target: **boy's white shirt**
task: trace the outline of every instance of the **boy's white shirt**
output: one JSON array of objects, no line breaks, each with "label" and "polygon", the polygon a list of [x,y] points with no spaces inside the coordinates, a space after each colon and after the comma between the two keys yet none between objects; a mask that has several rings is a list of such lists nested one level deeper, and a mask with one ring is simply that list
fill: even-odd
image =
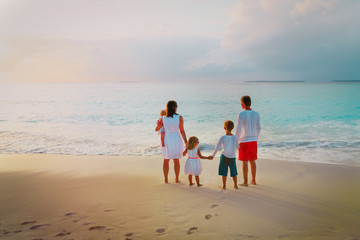
[{"label": "boy's white shirt", "polygon": [[241,112],[240,111],[237,123],[236,132],[236,136],[238,137],[239,143],[242,142],[247,142],[258,141],[260,133],[261,128],[260,123],[260,117],[259,113],[253,110],[245,110]]},{"label": "boy's white shirt", "polygon": [[219,151],[223,146],[223,150],[222,154],[226,157],[231,158],[236,158],[236,150],[238,147],[238,139],[236,135],[223,135],[219,140],[216,146],[212,155],[214,157],[218,150]]}]

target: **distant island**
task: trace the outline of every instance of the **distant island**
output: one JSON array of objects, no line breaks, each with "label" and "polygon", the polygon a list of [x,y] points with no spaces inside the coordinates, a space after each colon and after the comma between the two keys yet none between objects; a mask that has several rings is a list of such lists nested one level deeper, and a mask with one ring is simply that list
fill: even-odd
[{"label": "distant island", "polygon": [[355,82],[360,82],[360,80],[333,80],[330,82],[346,82],[350,83]]},{"label": "distant island", "polygon": [[274,83],[292,83],[307,82],[305,81],[269,81],[263,80],[260,80],[256,81],[243,81],[246,82],[259,82]]}]

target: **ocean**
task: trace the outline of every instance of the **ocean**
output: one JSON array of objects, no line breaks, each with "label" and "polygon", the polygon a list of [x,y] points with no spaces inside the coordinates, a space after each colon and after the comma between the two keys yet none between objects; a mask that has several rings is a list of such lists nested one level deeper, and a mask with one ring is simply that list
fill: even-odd
[{"label": "ocean", "polygon": [[178,113],[182,115],[187,136],[197,136],[200,141],[200,150],[206,155],[211,153],[218,140],[224,133],[223,122],[229,118],[236,124],[238,115],[241,110],[240,99],[241,95],[250,95],[252,99],[252,108],[260,113],[262,129],[259,141],[259,160],[266,159],[311,162],[360,166],[360,83],[341,83],[337,82],[315,83],[302,82],[290,83],[266,82],[175,82],[127,82],[97,84],[93,83],[73,84],[18,83],[0,84],[0,154],[56,154],[79,155],[156,155],[160,155],[160,136],[154,131],[160,110],[164,109],[168,100],[176,100],[178,104]]}]

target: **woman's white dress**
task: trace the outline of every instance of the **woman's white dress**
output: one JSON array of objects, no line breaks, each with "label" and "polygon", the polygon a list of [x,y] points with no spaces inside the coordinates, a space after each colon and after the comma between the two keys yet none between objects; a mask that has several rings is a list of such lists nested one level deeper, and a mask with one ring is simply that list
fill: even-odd
[{"label": "woman's white dress", "polygon": [[194,148],[196,149],[186,151],[188,152],[188,158],[185,165],[185,174],[188,175],[190,175],[188,174],[198,176],[200,175],[202,170],[202,166],[199,158],[197,153],[198,151],[198,147]]},{"label": "woman's white dress", "polygon": [[163,125],[165,129],[165,136],[164,140],[165,144],[165,151],[163,152],[165,160],[166,159],[180,159],[185,149],[185,145],[182,137],[180,131],[179,126],[180,122],[179,115],[174,114],[173,117],[171,117],[163,116]]}]

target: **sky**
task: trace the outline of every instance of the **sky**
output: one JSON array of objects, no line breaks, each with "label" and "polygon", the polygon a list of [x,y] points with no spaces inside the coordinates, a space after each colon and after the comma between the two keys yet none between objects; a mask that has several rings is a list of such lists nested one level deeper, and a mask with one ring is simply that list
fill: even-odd
[{"label": "sky", "polygon": [[343,80],[360,80],[360,74],[360,0],[170,0],[0,0],[0,82],[111,82],[134,81],[173,81],[214,80],[218,81],[289,80],[320,81]]}]

